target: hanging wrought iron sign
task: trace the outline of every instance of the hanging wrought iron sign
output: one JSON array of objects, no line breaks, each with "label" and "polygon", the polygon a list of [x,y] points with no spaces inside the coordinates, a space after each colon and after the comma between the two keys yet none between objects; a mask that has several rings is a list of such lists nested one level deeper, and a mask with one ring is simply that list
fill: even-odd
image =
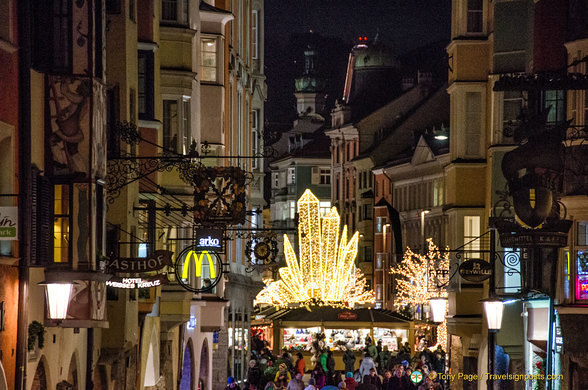
[{"label": "hanging wrought iron sign", "polygon": [[224,251],[224,229],[207,229],[199,228],[195,230],[195,241],[197,249],[201,251],[206,250],[221,253]]},{"label": "hanging wrought iron sign", "polygon": [[252,265],[259,265],[274,263],[278,252],[277,241],[271,237],[251,237],[246,244],[245,253],[248,260]]},{"label": "hanging wrought iron sign", "polygon": [[156,271],[160,270],[166,266],[173,266],[172,259],[173,252],[165,250],[156,250],[149,256],[142,258],[111,258],[106,260],[106,271],[111,272],[138,273]]},{"label": "hanging wrought iron sign", "polygon": [[460,265],[459,269],[459,273],[461,277],[468,281],[473,282],[480,282],[484,281],[490,277],[492,273],[492,268],[490,264],[482,259],[477,259],[469,259],[465,261]]},{"label": "hanging wrought iron sign", "polygon": [[186,248],[181,252],[176,260],[175,269],[176,278],[179,284],[186,290],[196,293],[200,293],[210,291],[218,284],[224,272],[221,260],[217,253],[206,250],[199,250],[197,246],[193,245]]},{"label": "hanging wrought iron sign", "polygon": [[143,278],[144,277],[131,277],[127,278],[123,277],[114,277],[107,281],[106,282],[106,286],[110,287],[119,288],[131,289],[140,288],[150,288],[159,286],[168,283],[167,275],[165,274],[155,276]]}]

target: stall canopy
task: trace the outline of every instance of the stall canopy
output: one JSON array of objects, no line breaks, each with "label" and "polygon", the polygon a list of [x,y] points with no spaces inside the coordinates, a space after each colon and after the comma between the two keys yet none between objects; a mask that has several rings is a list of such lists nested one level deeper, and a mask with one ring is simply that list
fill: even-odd
[{"label": "stall canopy", "polygon": [[372,309],[363,308],[354,310],[329,307],[316,307],[309,310],[305,308],[285,309],[275,311],[265,314],[265,320],[274,320],[304,322],[302,321],[313,322],[349,322],[396,323],[400,322],[409,323],[410,320],[394,312],[386,310]]}]

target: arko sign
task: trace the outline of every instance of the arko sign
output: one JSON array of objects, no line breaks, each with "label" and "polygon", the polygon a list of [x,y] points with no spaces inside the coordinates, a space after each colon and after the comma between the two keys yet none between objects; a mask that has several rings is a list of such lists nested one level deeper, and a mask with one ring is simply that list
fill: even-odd
[{"label": "arko sign", "polygon": [[220,229],[198,229],[196,232],[195,241],[195,245],[198,250],[204,250],[213,251],[219,253],[223,253],[223,242],[224,230]]}]

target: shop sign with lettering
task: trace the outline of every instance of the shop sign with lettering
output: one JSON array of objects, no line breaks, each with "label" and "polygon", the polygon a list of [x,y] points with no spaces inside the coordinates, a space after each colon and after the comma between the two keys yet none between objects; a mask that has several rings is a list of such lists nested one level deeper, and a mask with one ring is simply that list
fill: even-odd
[{"label": "shop sign with lettering", "polygon": [[175,269],[176,279],[186,290],[197,293],[206,292],[212,290],[218,283],[223,273],[223,266],[217,253],[206,250],[201,250],[195,245],[184,249],[180,254],[176,260]]},{"label": "shop sign with lettering", "polygon": [[461,264],[459,268],[459,275],[466,280],[473,282],[480,282],[484,281],[490,277],[492,273],[492,268],[489,263],[481,259],[468,259]]},{"label": "shop sign with lettering", "polygon": [[0,207],[0,240],[18,240],[18,207]]},{"label": "shop sign with lettering", "polygon": [[106,270],[109,272],[138,273],[156,271],[160,270],[166,266],[173,266],[172,261],[173,252],[165,250],[156,250],[152,255],[142,258],[113,258],[106,260]]},{"label": "shop sign with lettering", "polygon": [[196,246],[198,250],[205,250],[212,251],[218,253],[223,253],[223,242],[224,230],[220,229],[199,229],[196,231],[195,242]]},{"label": "shop sign with lettering", "polygon": [[337,316],[338,320],[356,320],[358,316],[356,315],[358,314],[350,311],[345,311],[344,312],[340,312]]},{"label": "shop sign with lettering", "polygon": [[131,289],[140,288],[150,288],[159,286],[168,283],[167,275],[163,274],[164,275],[157,275],[157,276],[142,278],[144,277],[114,277],[107,281],[106,282],[106,286],[110,287],[119,288]]}]

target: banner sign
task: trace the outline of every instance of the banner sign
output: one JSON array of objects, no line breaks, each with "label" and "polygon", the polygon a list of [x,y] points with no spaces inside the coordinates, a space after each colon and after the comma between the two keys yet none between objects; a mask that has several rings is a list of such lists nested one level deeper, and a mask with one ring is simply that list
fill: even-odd
[{"label": "banner sign", "polygon": [[482,259],[470,259],[465,261],[460,265],[459,270],[459,275],[466,280],[473,282],[480,282],[484,281],[490,277],[492,273],[492,268],[490,264]]},{"label": "banner sign", "polygon": [[223,251],[224,243],[223,239],[224,235],[224,230],[220,229],[197,229],[195,239],[195,245],[198,250],[204,250],[213,251],[218,253]]},{"label": "banner sign", "polygon": [[339,312],[337,316],[338,320],[357,320],[358,317],[356,313],[348,311],[343,311],[345,312]]},{"label": "banner sign", "polygon": [[156,250],[152,255],[142,258],[111,258],[106,261],[106,271],[113,272],[137,273],[161,270],[164,266],[173,266],[172,259],[173,252],[165,250]]},{"label": "banner sign", "polygon": [[18,207],[0,207],[0,240],[18,240]]},{"label": "banner sign", "polygon": [[128,278],[122,277],[114,277],[105,283],[109,287],[120,288],[132,289],[139,288],[150,288],[159,286],[168,283],[167,275],[163,274],[145,278],[139,277],[136,278],[132,277]]},{"label": "banner sign", "polygon": [[206,250],[199,250],[197,246],[193,245],[186,248],[182,251],[176,260],[175,268],[175,272],[177,280],[186,290],[197,293],[209,291],[213,289],[218,283],[223,273],[223,269],[221,261],[217,253]]}]

